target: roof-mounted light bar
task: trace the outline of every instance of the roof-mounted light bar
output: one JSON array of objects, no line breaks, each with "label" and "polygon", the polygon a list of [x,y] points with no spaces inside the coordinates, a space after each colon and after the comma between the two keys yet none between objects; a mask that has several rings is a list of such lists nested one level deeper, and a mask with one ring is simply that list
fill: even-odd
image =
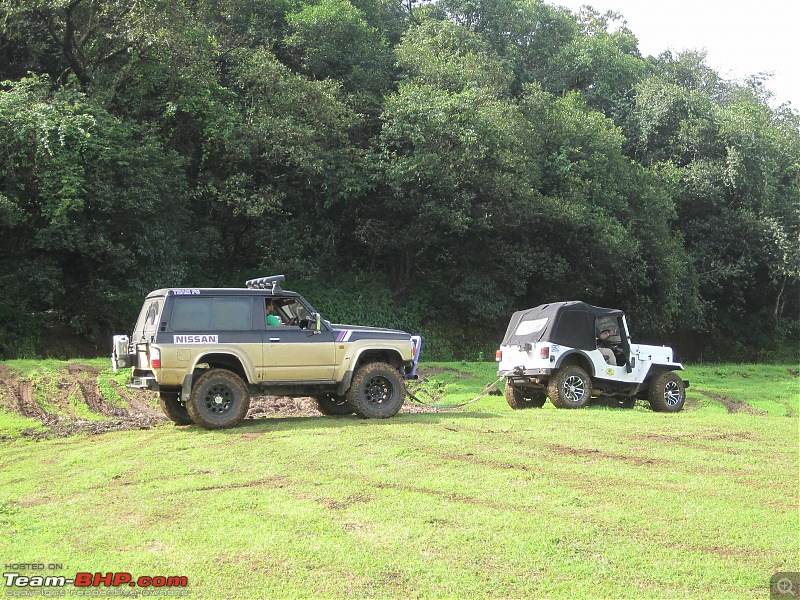
[{"label": "roof-mounted light bar", "polygon": [[273,293],[277,290],[280,290],[279,284],[285,282],[285,275],[276,275],[275,276],[271,276],[254,279],[246,281],[246,287],[250,289],[266,289],[272,291]]}]

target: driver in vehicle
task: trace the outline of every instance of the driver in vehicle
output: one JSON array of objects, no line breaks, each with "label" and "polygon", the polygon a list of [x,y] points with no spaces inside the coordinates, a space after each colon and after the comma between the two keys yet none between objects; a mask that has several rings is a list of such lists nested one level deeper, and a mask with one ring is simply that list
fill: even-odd
[{"label": "driver in vehicle", "polygon": [[274,304],[274,300],[271,299],[266,301],[266,322],[267,326],[278,326],[283,324],[280,317],[275,314],[276,308]]},{"label": "driver in vehicle", "polygon": [[608,341],[612,334],[612,331],[608,329],[604,329],[596,334],[597,340],[597,346],[609,366],[617,366],[617,361],[614,353],[610,346],[610,342]]},{"label": "driver in vehicle", "polygon": [[298,316],[297,316],[299,304],[297,301],[289,299],[272,299],[267,301],[266,305],[267,323],[268,326],[290,325],[300,326],[301,324]]}]

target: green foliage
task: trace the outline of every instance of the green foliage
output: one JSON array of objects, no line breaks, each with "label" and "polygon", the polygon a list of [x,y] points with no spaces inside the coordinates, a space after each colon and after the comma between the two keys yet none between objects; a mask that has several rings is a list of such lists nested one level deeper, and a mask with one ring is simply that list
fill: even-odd
[{"label": "green foliage", "polygon": [[[539,0],[442,0],[433,4],[384,0],[215,0],[198,4],[157,0],[145,3],[23,0],[0,7],[0,213],[0,285],[11,292],[0,298],[0,356],[67,355],[74,338],[103,349],[111,332],[128,330],[146,291],[165,285],[240,285],[243,278],[279,271],[315,286],[332,274],[348,274],[308,295],[348,320],[425,331],[432,353],[442,357],[477,356],[490,350],[513,310],[549,301],[572,299],[625,308],[645,339],[674,338],[687,355],[755,357],[781,351],[800,329],[800,116],[788,107],[773,109],[763,76],[728,82],[706,64],[703,52],[667,52],[644,60],[622,15],[583,8],[578,15]],[[350,284],[384,299],[364,304]]]},{"label": "green foliage", "polygon": [[18,291],[0,298],[1,311],[16,315],[6,331],[12,351],[19,338],[18,324],[36,327],[44,323],[39,313],[47,312],[47,319],[69,323],[74,331],[91,337],[126,323],[128,314],[152,283],[181,280],[183,269],[182,258],[174,242],[181,214],[182,181],[179,157],[161,148],[161,144],[142,127],[124,122],[105,111],[81,93],[63,89],[52,92],[47,78],[30,78],[7,84],[7,91],[0,93],[0,145],[10,150],[0,157],[3,203],[0,237],[2,276],[7,287]]}]

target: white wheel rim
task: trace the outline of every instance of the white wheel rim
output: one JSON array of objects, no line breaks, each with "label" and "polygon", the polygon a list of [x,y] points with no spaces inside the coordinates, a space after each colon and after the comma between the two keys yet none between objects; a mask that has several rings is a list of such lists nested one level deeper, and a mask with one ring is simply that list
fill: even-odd
[{"label": "white wheel rim", "polygon": [[664,399],[666,404],[671,407],[676,405],[680,402],[681,396],[681,392],[677,382],[673,381],[669,381],[665,386],[664,393]]},{"label": "white wheel rim", "polygon": [[586,394],[586,385],[582,378],[576,375],[572,375],[565,379],[562,385],[562,391],[566,399],[572,402],[578,402],[582,401]]}]

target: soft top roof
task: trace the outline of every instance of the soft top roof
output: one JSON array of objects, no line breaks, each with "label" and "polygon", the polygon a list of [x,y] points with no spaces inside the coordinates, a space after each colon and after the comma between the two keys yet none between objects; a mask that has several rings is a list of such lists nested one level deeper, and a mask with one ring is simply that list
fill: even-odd
[{"label": "soft top roof", "polygon": [[545,341],[586,350],[596,349],[595,324],[598,318],[615,319],[624,315],[624,311],[594,306],[581,301],[569,301],[544,304],[530,309],[514,312],[501,345],[510,345]]}]

